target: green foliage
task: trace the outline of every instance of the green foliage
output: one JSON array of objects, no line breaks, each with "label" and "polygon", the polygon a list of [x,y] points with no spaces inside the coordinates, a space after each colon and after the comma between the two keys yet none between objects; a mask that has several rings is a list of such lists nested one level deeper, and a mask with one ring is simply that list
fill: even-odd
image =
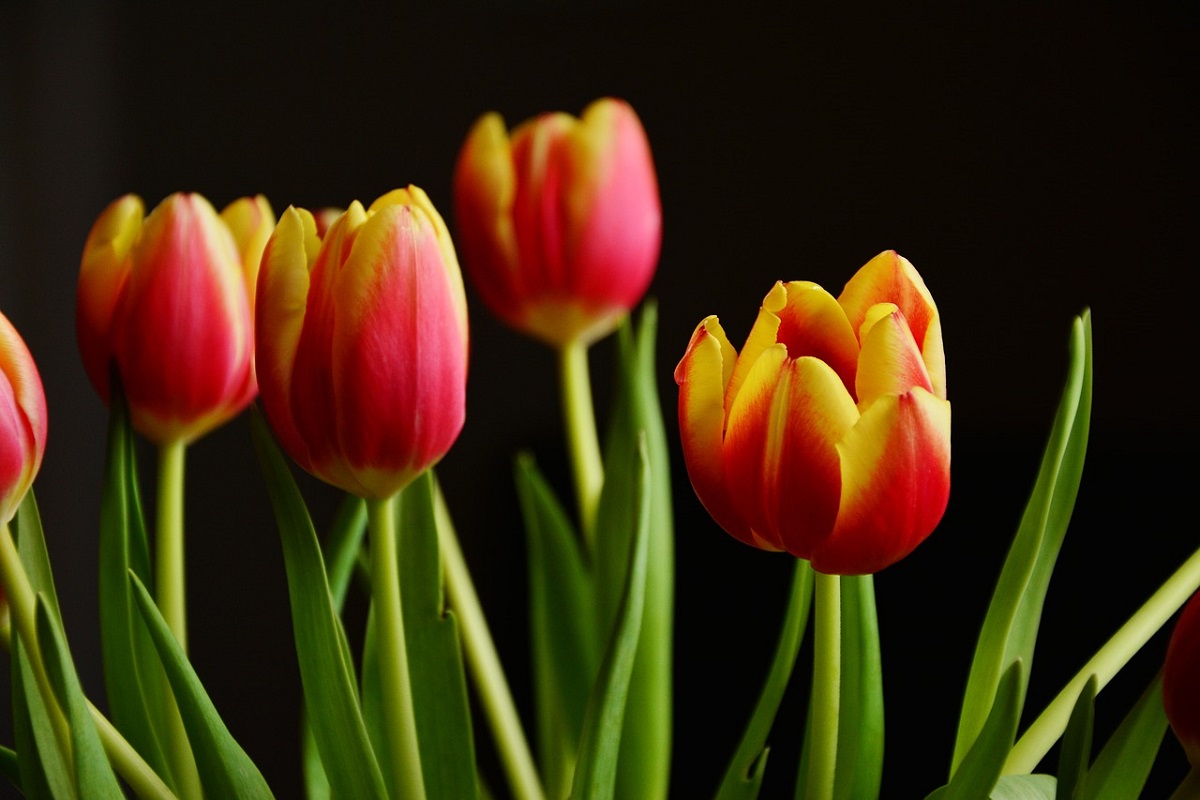
[{"label": "green foliage", "polygon": [[1077,699],[1062,738],[1059,761],[1060,765],[1057,784],[1059,793],[1064,800],[1070,800],[1086,775],[1091,755],[1094,720],[1094,707],[1098,686],[1096,676],[1092,675],[1084,686]]},{"label": "green foliage", "polygon": [[[1130,711],[1097,757],[1074,794],[1075,800],[1122,800],[1126,798],[1139,797],[1159,751],[1168,723],[1162,700],[1162,680],[1160,672]],[[1064,794],[1063,799],[1072,797]]]}]

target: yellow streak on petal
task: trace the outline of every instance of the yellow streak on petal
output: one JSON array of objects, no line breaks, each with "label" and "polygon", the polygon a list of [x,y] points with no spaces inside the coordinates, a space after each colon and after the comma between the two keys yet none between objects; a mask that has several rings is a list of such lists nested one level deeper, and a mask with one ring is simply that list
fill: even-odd
[{"label": "yellow streak on petal", "polygon": [[284,398],[288,396],[294,362],[304,320],[310,283],[309,264],[316,257],[313,252],[316,227],[313,217],[306,210],[289,207],[283,214],[265,250],[262,268],[259,277],[257,315],[259,353],[258,366],[271,372],[269,376],[260,375],[260,385],[268,385],[275,395]]},{"label": "yellow streak on petal", "polygon": [[777,281],[764,299],[757,318],[733,369],[732,375],[726,384],[725,409],[732,409],[737,396],[750,371],[761,354],[776,344],[780,322],[777,313],[785,307],[787,300],[787,290],[783,283]]},{"label": "yellow streak on petal", "polygon": [[242,197],[227,206],[220,212],[220,217],[232,234],[240,256],[243,274],[250,302],[250,308],[254,309],[257,277],[264,248],[274,229],[276,218],[268,201],[262,194],[254,197]]},{"label": "yellow streak on petal", "polygon": [[904,394],[916,387],[932,391],[932,384],[920,352],[904,317],[893,304],[883,303],[873,307],[868,313],[867,321],[863,326],[862,345],[856,382],[860,408],[865,409],[882,396]]}]

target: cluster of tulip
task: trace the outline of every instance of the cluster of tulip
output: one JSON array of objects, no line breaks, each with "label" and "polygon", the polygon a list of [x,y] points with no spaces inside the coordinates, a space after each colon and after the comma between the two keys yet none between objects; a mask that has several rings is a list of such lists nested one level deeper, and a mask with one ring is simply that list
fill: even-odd
[{"label": "cluster of tulip", "polygon": [[[499,115],[485,115],[470,131],[454,171],[455,238],[423,190],[411,186],[341,211],[287,208],[278,219],[264,197],[242,198],[219,213],[199,194],[172,194],[149,214],[132,194],[105,208],[84,244],[77,299],[78,342],[87,376],[112,410],[100,532],[101,616],[108,715],[87,701],[74,671],[55,601],[41,526],[30,493],[47,441],[46,405],[36,365],[16,330],[0,315],[0,564],[5,642],[12,654],[15,748],[2,750],[0,769],[29,797],[122,797],[125,786],[142,798],[270,797],[263,775],[226,729],[187,658],[183,492],[185,448],[259,399],[253,430],[284,550],[305,705],[305,782],[312,797],[461,798],[482,795],[466,688],[470,675],[513,797],[666,797],[669,777],[674,558],[666,439],[655,385],[653,306],[634,327],[626,318],[642,301],[659,258],[661,217],[656,176],[642,125],[628,104],[606,98],[576,117],[547,113],[508,132]],[[883,753],[880,661],[872,576],[911,553],[940,522],[949,498],[950,418],[940,314],[913,264],[889,251],[863,265],[837,297],[810,281],[777,282],[769,291],[740,353],[713,315],[698,324],[675,370],[682,451],[695,493],[720,527],[745,544],[794,556],[795,576],[774,661],[717,796],[755,797],[763,782],[766,742],[810,615],[814,617],[813,689],[796,793],[809,799],[879,796]],[[967,685],[949,782],[936,797],[1096,797],[1102,791],[1138,791],[1170,722],[1193,765],[1177,796],[1200,794],[1200,598],[1194,597],[1177,623],[1161,677],[1093,760],[1091,710],[1097,691],[1200,585],[1200,557],[1187,562],[1018,740],[1016,735],[1043,597],[1075,497],[1086,444],[1091,385],[1090,327],[1086,313],[1074,326],[1071,373],[1037,483],[985,621]],[[519,460],[517,480],[528,536],[537,756],[531,753],[431,468],[449,451],[464,424],[468,352],[467,305],[456,242],[479,297],[503,321],[558,351],[576,510],[569,514],[529,459]],[[602,449],[592,407],[587,348],[620,329],[614,418]],[[305,471],[348,493],[333,531],[320,540],[275,441]],[[363,562],[371,612],[361,653],[352,656],[340,615],[351,572]],[[131,443],[135,430],[160,451],[153,537],[143,523]],[[1060,739],[1065,756],[1056,777],[1035,773],[1048,749]]]}]

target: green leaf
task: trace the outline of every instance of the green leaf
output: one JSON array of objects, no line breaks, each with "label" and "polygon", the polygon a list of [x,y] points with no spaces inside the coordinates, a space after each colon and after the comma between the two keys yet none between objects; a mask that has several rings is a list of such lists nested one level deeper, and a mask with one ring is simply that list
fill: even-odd
[{"label": "green leaf", "polygon": [[260,772],[229,732],[204,689],[200,681],[148,592],[132,570],[128,575],[134,589],[134,597],[158,652],[183,722],[205,792],[209,797],[225,797],[249,800],[272,798],[272,794]]},{"label": "green leaf", "polygon": [[1062,738],[1060,750],[1057,790],[1063,800],[1070,800],[1086,775],[1091,756],[1094,716],[1094,703],[1098,688],[1096,676],[1092,675],[1084,686],[1077,699]]},{"label": "green leaf", "polygon": [[161,746],[160,717],[151,711],[159,697],[158,686],[165,682],[153,645],[137,610],[126,575],[131,569],[145,585],[152,586],[148,541],[139,494],[132,432],[126,402],[114,375],[110,405],[106,462],[101,502],[98,563],[99,615],[101,630],[101,655],[110,716],[113,724],[159,775],[170,776],[169,763]]},{"label": "green leaf", "polygon": [[517,457],[515,477],[528,543],[530,630],[539,755],[546,784],[551,797],[565,796],[570,787],[590,690],[599,662],[593,585],[577,536],[565,512],[528,453]]},{"label": "green leaf", "polygon": [[636,495],[638,452],[644,445],[649,469],[646,488],[649,510],[647,537],[649,554],[641,635],[629,691],[629,703],[639,711],[624,722],[616,792],[619,797],[665,798],[668,792],[672,737],[672,660],[675,562],[669,453],[657,385],[655,354],[657,308],[652,302],[645,303],[635,334],[628,320],[618,332],[615,403],[605,443],[604,464],[605,476],[596,518],[596,594],[600,619],[597,631],[601,647],[612,629],[626,580],[638,512]]},{"label": "green leaf", "polygon": [[59,619],[43,600],[44,595],[39,595],[36,610],[37,635],[48,677],[69,724],[76,789],[80,798],[109,798],[123,800],[124,796],[107,759],[75,670]]},{"label": "green leaf", "polygon": [[610,642],[603,658],[587,709],[580,744],[579,759],[573,780],[571,796],[577,800],[606,800],[615,796],[618,754],[621,747],[622,727],[643,618],[646,590],[650,516],[649,465],[644,446],[638,450],[640,479],[635,481],[632,502],[638,512],[625,582]]},{"label": "green leaf", "polygon": [[766,746],[766,741],[793,670],[798,651],[803,639],[811,609],[813,589],[813,572],[809,561],[796,559],[786,613],[770,669],[749,722],[736,752],[729,765],[716,795],[717,800],[753,800],[760,791],[769,750]]},{"label": "green leaf", "polygon": [[[1018,659],[1024,662],[1026,673],[1032,668],[1034,647],[1049,581],[1068,526],[1081,479],[1088,437],[1092,390],[1092,345],[1090,312],[1086,310],[1074,322],[1070,343],[1070,363],[1067,379],[1036,482],[987,611],[971,668],[962,708],[951,769],[952,776],[971,747],[989,713],[1001,674]],[[1023,688],[1018,698],[1018,712],[1024,701]]]},{"label": "green leaf", "polygon": [[1076,793],[1077,800],[1121,800],[1140,796],[1158,753],[1168,722],[1162,700],[1162,678],[1160,673],[1151,683],[1111,737],[1088,771]]},{"label": "green leaf", "polygon": [[989,797],[999,781],[1005,760],[1014,742],[1026,680],[1023,662],[1018,659],[1006,671],[1000,682],[991,710],[981,731],[946,787],[933,795],[940,800],[976,800],[983,797]]},{"label": "green leaf", "polygon": [[48,713],[36,684],[27,654],[18,637],[14,636],[11,643],[11,681],[13,693],[13,716],[14,736],[23,792],[31,800],[46,798],[72,798],[75,794],[69,766],[60,750]]},{"label": "green leaf", "polygon": [[306,707],[325,771],[335,796],[359,798],[385,798],[387,794],[380,769],[367,735],[353,675],[353,665],[342,624],[333,603],[317,538],[300,492],[259,411],[251,414],[252,433],[281,535],[290,596],[295,641]]},{"label": "green leaf", "polygon": [[1055,800],[1056,796],[1066,800],[1067,796],[1059,793],[1058,784],[1054,776],[1039,774],[1032,775],[1008,775],[1002,776],[989,796],[989,800]]},{"label": "green leaf", "polygon": [[16,751],[0,745],[0,774],[7,778],[17,791],[21,792],[20,775]]},{"label": "green leaf", "polygon": [[884,753],[884,710],[881,657],[873,575],[841,577],[841,673],[835,797],[841,800],[856,800],[879,797]]},{"label": "green leaf", "polygon": [[412,682],[414,711],[426,794],[430,800],[465,800],[478,796],[472,729],[463,663],[455,615],[446,608],[439,552],[434,500],[434,476],[430,469],[401,492],[398,501],[397,521],[400,582],[410,678]]}]

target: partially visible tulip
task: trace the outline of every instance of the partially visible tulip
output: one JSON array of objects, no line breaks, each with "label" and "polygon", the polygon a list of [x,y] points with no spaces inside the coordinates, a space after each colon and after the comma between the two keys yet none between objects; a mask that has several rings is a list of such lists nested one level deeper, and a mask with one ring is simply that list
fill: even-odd
[{"label": "partially visible tulip", "polygon": [[930,534],[944,513],[949,494],[950,422],[941,331],[937,309],[921,277],[907,260],[889,251],[871,260],[851,279],[837,299],[812,282],[776,283],[767,296],[741,354],[731,346],[715,315],[700,323],[674,375],[680,387],[679,414],[685,460],[696,494],[719,525],[741,541],[767,550],[785,550],[828,574],[874,574],[904,557]]},{"label": "partially visible tulip", "polygon": [[1200,592],[1191,598],[1177,622],[1168,645],[1162,678],[1164,708],[1173,731],[1183,746],[1192,767],[1200,771]]},{"label": "partially visible tulip", "polygon": [[383,195],[366,210],[356,200],[330,227],[322,240],[312,213],[292,207],[285,211],[267,246],[260,271],[257,310],[258,378],[265,412],[284,449],[306,470],[338,487],[367,498],[389,498],[444,455],[455,440],[464,422],[468,339],[465,295],[457,259],[445,224],[423,191],[412,186]]},{"label": "partially visible tulip", "polygon": [[655,270],[661,244],[661,210],[655,171],[646,134],[631,107],[623,101],[605,98],[591,103],[579,119],[564,113],[545,113],[507,132],[501,116],[489,112],[475,123],[460,153],[454,176],[455,211],[460,244],[471,280],[490,309],[510,326],[557,347],[581,340],[585,345],[611,332],[644,295]]},{"label": "partially visible tulip", "polygon": [[260,255],[275,218],[265,198],[242,198],[218,215],[206,199],[196,194],[177,193],[165,199],[146,217],[141,199],[129,194],[113,202],[95,222],[85,245],[77,291],[76,334],[86,372],[103,400],[109,401],[109,371],[114,363],[120,373],[135,428],[157,444],[192,441],[239,413],[256,395],[253,355],[252,303]]},{"label": "partially visible tulip", "polygon": [[[44,391],[38,370],[22,338],[6,317],[0,313],[0,525],[11,521],[36,476],[41,464],[46,443],[47,419]],[[0,588],[0,600],[5,595]]]}]

